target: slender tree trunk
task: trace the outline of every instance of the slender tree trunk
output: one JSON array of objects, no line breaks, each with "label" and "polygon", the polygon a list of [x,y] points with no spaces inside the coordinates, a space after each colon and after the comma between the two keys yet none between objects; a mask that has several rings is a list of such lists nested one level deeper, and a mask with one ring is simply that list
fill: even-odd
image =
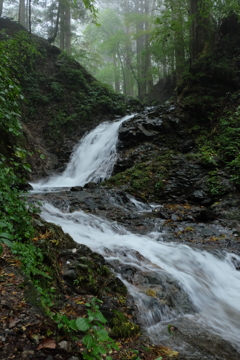
[{"label": "slender tree trunk", "polygon": [[167,60],[165,55],[162,65],[162,74],[164,81],[166,80],[167,76],[167,68],[166,64]]},{"label": "slender tree trunk", "polygon": [[70,7],[69,2],[68,2],[65,7],[65,26],[64,30],[65,40],[65,49],[70,55],[71,51],[71,22]]},{"label": "slender tree trunk", "polygon": [[150,41],[150,35],[149,33],[151,28],[150,21],[150,14],[152,5],[150,0],[146,1],[145,2],[145,17],[146,15],[145,22],[145,48],[146,46],[145,53],[145,67],[146,87],[146,92],[148,93],[152,90],[153,86],[153,78],[151,72],[151,56],[149,47]]},{"label": "slender tree trunk", "polygon": [[[145,94],[144,88],[143,67],[142,61],[143,43],[143,21],[138,19],[136,25],[136,40],[137,60],[138,80],[138,98],[142,100]],[[136,14],[142,15],[143,4],[143,0],[136,0],[135,3],[135,10]]]},{"label": "slender tree trunk", "polygon": [[31,0],[27,0],[29,1],[29,6],[28,4],[29,8],[28,21],[29,26],[28,24],[28,27],[29,32],[31,35],[31,9],[32,11],[31,6]]},{"label": "slender tree trunk", "polygon": [[113,60],[114,72],[114,79],[115,87],[115,91],[120,92],[120,83],[119,79],[118,70],[116,58],[116,54],[114,52],[113,56]]},{"label": "slender tree trunk", "polygon": [[126,87],[126,77],[124,69],[124,67],[120,52],[119,51],[119,46],[117,52],[119,60],[121,65],[123,80],[123,92],[125,96],[127,94]]},{"label": "slender tree trunk", "polygon": [[65,49],[64,45],[65,45],[64,37],[65,33],[65,24],[64,7],[61,3],[60,6],[60,49],[63,50]]},{"label": "slender tree trunk", "polygon": [[25,7],[25,26],[28,31],[29,22],[28,20],[29,12],[29,0],[26,0]]},{"label": "slender tree trunk", "polygon": [[0,18],[2,16],[3,8],[3,1],[5,0],[0,0]]},{"label": "slender tree trunk", "polygon": [[[133,82],[131,66],[132,50],[130,35],[130,31],[129,24],[125,22],[125,32],[127,36],[126,35],[125,48],[125,63],[126,83],[126,88],[127,94],[133,96]],[[130,7],[129,0],[125,0],[124,3],[124,11],[125,15],[129,15],[130,11]]]}]

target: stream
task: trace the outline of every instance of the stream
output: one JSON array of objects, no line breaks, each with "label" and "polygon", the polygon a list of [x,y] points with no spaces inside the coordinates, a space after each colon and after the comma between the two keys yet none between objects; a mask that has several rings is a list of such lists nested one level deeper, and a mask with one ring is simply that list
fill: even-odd
[{"label": "stream", "polygon": [[[236,270],[233,261],[233,253],[215,254],[179,243],[162,241],[162,233],[154,224],[151,231],[146,234],[131,233],[123,224],[79,210],[70,212],[68,206],[61,210],[51,204],[43,197],[41,218],[61,226],[64,231],[70,234],[77,243],[84,244],[93,250],[103,255],[114,271],[122,280],[135,300],[139,315],[139,320],[154,344],[165,344],[183,352],[192,354],[191,359],[239,359],[240,355],[224,355],[225,344],[229,344],[238,352],[240,333],[240,272]],[[33,188],[33,193],[61,192],[76,186],[81,186],[91,181],[98,182],[110,177],[117,155],[118,130],[123,121],[130,119],[133,115],[112,123],[104,122],[84,137],[75,148],[67,168],[63,173],[31,184]],[[199,347],[198,340],[203,334],[215,338],[214,343],[220,342],[222,349],[218,355],[203,355],[202,349],[206,350],[206,346]],[[150,212],[155,208],[131,198],[132,213]],[[181,335],[180,340],[171,340],[166,329],[168,324],[172,324],[180,330]],[[171,304],[163,297],[166,290],[178,294],[179,298]],[[193,341],[187,341],[195,330],[195,350],[193,350]],[[234,259],[240,261],[240,257],[234,254]],[[221,338],[227,343],[221,343]]]}]

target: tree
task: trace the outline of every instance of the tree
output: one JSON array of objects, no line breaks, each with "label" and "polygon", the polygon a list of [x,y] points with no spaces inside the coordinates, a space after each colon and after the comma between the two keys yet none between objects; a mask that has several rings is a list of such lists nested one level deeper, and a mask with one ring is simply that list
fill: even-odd
[{"label": "tree", "polygon": [[201,53],[206,53],[210,41],[211,29],[210,13],[211,7],[211,2],[208,0],[190,0],[190,5],[191,27],[191,40],[190,45],[191,61],[194,61]]},{"label": "tree", "polygon": [[[59,27],[60,11],[60,0],[59,0],[56,7],[56,3],[53,3],[51,9],[50,7],[49,15],[51,23],[51,28],[50,26],[48,41],[49,43],[53,43],[55,40],[57,36]],[[57,10],[55,23],[54,25],[54,21],[55,11],[54,10]]]},{"label": "tree", "polygon": [[[89,24],[84,33],[84,39],[85,45],[90,44],[91,51],[98,52],[98,57],[103,60],[98,61],[98,65],[95,69],[94,74],[99,80],[104,81],[104,76],[107,76],[107,82],[115,87],[115,91],[120,91],[121,88],[125,94],[126,86],[123,61],[124,63],[124,57],[122,56],[122,52],[125,42],[125,36],[122,21],[112,9],[107,9],[99,14],[98,20],[101,25],[97,27],[95,24]],[[86,64],[88,69],[92,64]]]},{"label": "tree", "polygon": [[26,17],[27,11],[26,13],[27,8],[25,2],[25,0],[19,0],[19,11],[18,20],[19,24],[23,26],[27,29],[28,28],[27,15]]},{"label": "tree", "polygon": [[60,0],[60,49],[65,50],[70,53],[71,49],[71,20],[70,5],[69,0]]},{"label": "tree", "polygon": [[0,18],[2,16],[3,8],[3,0],[0,0]]}]

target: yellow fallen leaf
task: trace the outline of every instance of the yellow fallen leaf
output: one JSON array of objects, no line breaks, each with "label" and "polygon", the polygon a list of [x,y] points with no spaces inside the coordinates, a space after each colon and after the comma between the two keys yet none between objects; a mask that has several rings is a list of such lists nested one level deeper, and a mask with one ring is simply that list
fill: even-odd
[{"label": "yellow fallen leaf", "polygon": [[152,290],[154,289],[149,289],[145,291],[147,292],[146,293],[147,295],[152,297],[156,297],[156,291]]}]

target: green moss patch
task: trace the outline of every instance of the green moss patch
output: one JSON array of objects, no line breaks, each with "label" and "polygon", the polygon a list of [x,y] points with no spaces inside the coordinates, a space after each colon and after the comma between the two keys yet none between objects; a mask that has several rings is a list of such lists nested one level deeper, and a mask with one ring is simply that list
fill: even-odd
[{"label": "green moss patch", "polygon": [[150,197],[156,199],[160,199],[164,192],[165,184],[167,180],[168,174],[168,170],[171,165],[173,152],[169,151],[166,155],[158,156],[154,160],[150,162],[148,161],[143,163],[137,164],[133,167],[122,172],[112,177],[108,180],[102,184],[112,187],[116,186],[119,187],[123,187],[129,193],[135,196],[139,197],[143,199],[147,199]]},{"label": "green moss patch", "polygon": [[129,338],[135,336],[139,333],[140,329],[138,325],[135,324],[131,321],[129,319],[126,315],[121,312],[117,310],[113,310],[113,317],[110,323],[112,330],[111,336],[123,338]]}]

